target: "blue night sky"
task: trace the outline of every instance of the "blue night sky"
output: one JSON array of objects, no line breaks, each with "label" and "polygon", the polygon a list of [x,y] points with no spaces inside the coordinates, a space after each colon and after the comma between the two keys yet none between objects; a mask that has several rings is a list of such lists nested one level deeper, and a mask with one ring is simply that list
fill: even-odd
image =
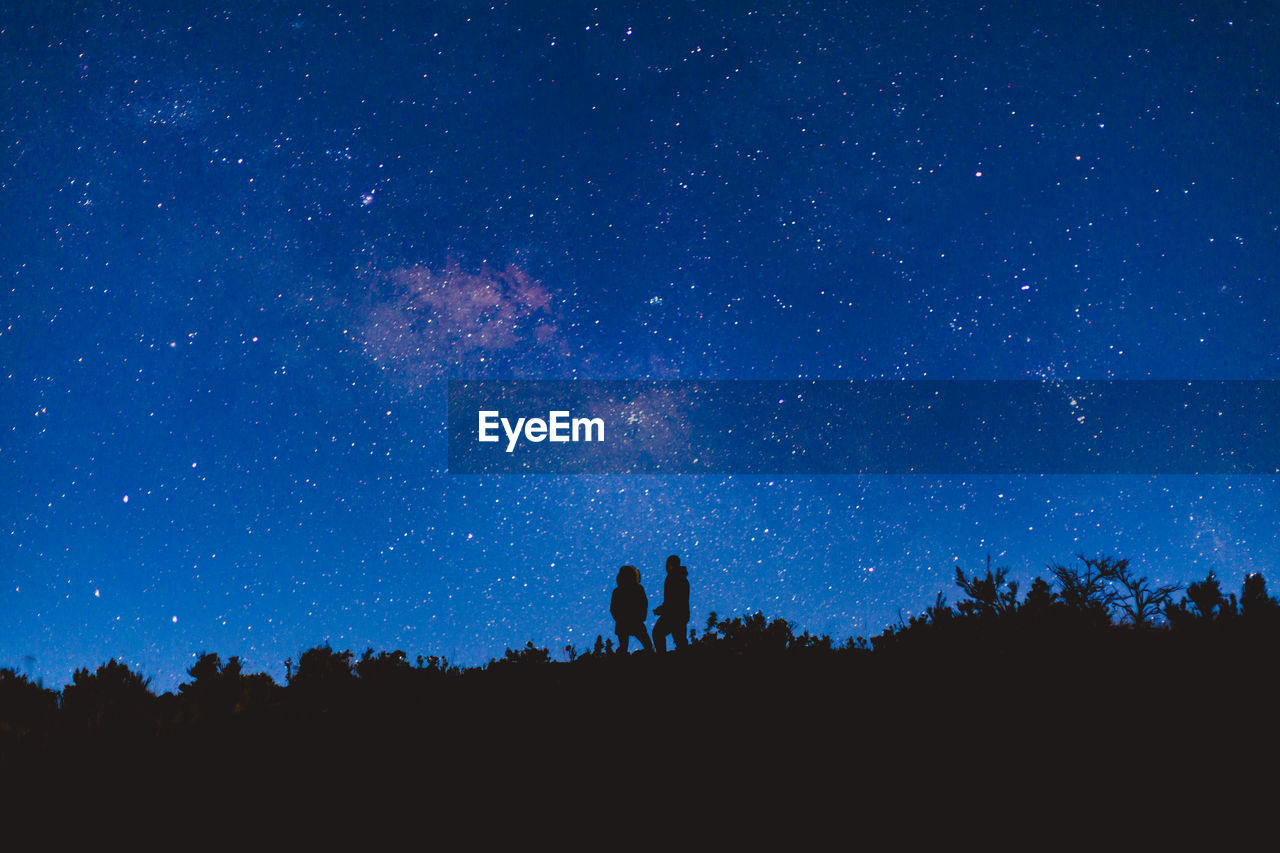
[{"label": "blue night sky", "polygon": [[648,476],[462,476],[445,473],[445,391],[448,378],[711,379],[1280,379],[1280,170],[1280,7],[1268,2],[1104,3],[503,3],[234,4],[6,3],[0,36],[0,662],[57,686],[114,656],[170,690],[204,649],[281,678],[285,660],[318,643],[432,654],[475,665],[531,639],[554,650],[610,635],[609,594],[619,564],[635,563],[655,604],[668,553],[689,565],[694,619],[759,611],[838,638],[872,633],[952,592],[954,566],[1008,565],[1022,583],[1077,552],[1118,554],[1161,583],[1187,583],[1215,570],[1231,591],[1253,570],[1280,582],[1277,478],[1234,476]]}]

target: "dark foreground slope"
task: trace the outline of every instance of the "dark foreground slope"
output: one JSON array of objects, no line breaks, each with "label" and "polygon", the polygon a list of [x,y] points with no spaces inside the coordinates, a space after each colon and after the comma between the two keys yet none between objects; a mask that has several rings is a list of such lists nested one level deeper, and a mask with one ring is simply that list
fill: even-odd
[{"label": "dark foreground slope", "polygon": [[1044,796],[1077,788],[1190,790],[1208,779],[1220,784],[1276,765],[1277,675],[1275,654],[1241,638],[1187,639],[1173,634],[1110,629],[1070,646],[1026,638],[943,637],[927,649],[742,651],[694,649],[666,656],[609,656],[566,663],[520,662],[462,674],[429,673],[412,667],[379,679],[269,689],[256,696],[235,695],[220,707],[208,697],[158,696],[150,708],[116,709],[91,720],[66,718],[7,744],[9,773],[65,791],[128,784],[275,794],[316,789],[339,801],[381,789],[440,800],[563,797],[569,803],[601,787],[619,795],[747,797],[918,795],[955,786],[1036,789]]},{"label": "dark foreground slope", "polygon": [[346,823],[383,818],[467,821],[477,833],[529,812],[553,821],[634,811],[637,820],[675,813],[729,822],[783,818],[807,826],[838,824],[854,814],[867,826],[913,826],[917,818],[994,825],[1021,814],[1062,831],[1125,815],[1131,828],[1214,824],[1253,813],[1255,797],[1271,797],[1280,756],[1280,608],[1228,601],[1170,604],[1162,627],[1114,623],[1105,607],[1070,605],[1041,585],[1021,601],[978,587],[955,609],[939,604],[871,641],[833,645],[759,616],[721,621],[681,652],[624,656],[601,649],[559,663],[531,645],[483,668],[461,671],[433,658],[412,666],[401,652],[354,657],[322,646],[303,654],[284,687],[206,654],[178,693],[153,696],[143,680],[116,663],[83,674],[58,697],[10,675],[2,683],[0,751],[7,781],[35,800],[72,804],[116,796],[154,811],[249,807]]}]

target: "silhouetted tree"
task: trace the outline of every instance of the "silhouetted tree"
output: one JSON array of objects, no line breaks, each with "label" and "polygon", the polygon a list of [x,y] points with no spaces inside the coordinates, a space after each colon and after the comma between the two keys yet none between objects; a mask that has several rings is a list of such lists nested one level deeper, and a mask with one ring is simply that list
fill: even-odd
[{"label": "silhouetted tree", "polygon": [[1280,602],[1267,594],[1265,578],[1259,573],[1253,573],[1246,576],[1243,586],[1240,601],[1241,615],[1252,620],[1261,619],[1275,619],[1280,612]]},{"label": "silhouetted tree", "polygon": [[[193,681],[179,685],[179,694],[196,700],[208,710],[212,710],[207,706],[215,703],[223,704],[217,700],[223,700],[227,693],[234,691],[234,682],[238,680],[241,668],[239,658],[232,656],[225,667],[217,653],[207,652],[200,654],[196,662],[186,671]],[[230,683],[232,691],[226,689]]]},{"label": "silhouetted tree", "polygon": [[194,681],[180,686],[180,690],[185,691],[193,687],[198,687],[206,683],[212,682],[220,678],[235,679],[241,675],[241,665],[238,657],[232,656],[224,667],[218,653],[208,652],[200,655],[195,663],[187,671]]},{"label": "silhouetted tree", "polygon": [[1059,598],[1064,605],[1073,610],[1090,616],[1099,621],[1110,622],[1110,609],[1118,594],[1108,587],[1118,559],[1107,556],[1090,558],[1077,554],[1082,567],[1078,568],[1055,563],[1047,567],[1059,584]]},{"label": "silhouetted tree", "polygon": [[962,615],[988,616],[1002,616],[1010,614],[1017,609],[1017,582],[1005,582],[1009,567],[999,567],[993,571],[990,566],[990,555],[987,555],[987,570],[985,576],[981,577],[975,572],[972,578],[967,577],[959,566],[956,566],[956,583],[970,599],[959,602],[956,607]]},{"label": "silhouetted tree", "polygon": [[1050,583],[1038,575],[1032,582],[1022,606],[1033,613],[1042,613],[1060,602],[1058,595],[1054,592]]},{"label": "silhouetted tree", "polygon": [[1234,595],[1228,597],[1224,595],[1215,573],[1211,571],[1203,580],[1191,583],[1187,588],[1186,593],[1176,605],[1171,603],[1165,607],[1165,614],[1174,628],[1187,628],[1197,625],[1206,625],[1213,624],[1236,615],[1236,603]]},{"label": "silhouetted tree", "polygon": [[1147,577],[1138,577],[1130,569],[1128,559],[1112,560],[1105,568],[1105,576],[1119,586],[1120,590],[1116,596],[1115,601],[1134,627],[1140,629],[1148,627],[1152,622],[1166,607],[1174,593],[1181,589],[1179,585],[1152,586]]},{"label": "silhouetted tree", "polygon": [[1211,621],[1221,614],[1222,610],[1227,605],[1227,600],[1223,594],[1219,582],[1214,573],[1210,572],[1204,580],[1190,584],[1187,590],[1187,598],[1194,606],[1198,617],[1204,621]]}]

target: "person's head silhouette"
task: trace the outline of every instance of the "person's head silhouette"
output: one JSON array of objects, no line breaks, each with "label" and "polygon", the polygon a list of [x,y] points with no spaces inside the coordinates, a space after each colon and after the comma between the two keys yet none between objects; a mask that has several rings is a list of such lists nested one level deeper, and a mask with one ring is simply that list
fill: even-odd
[{"label": "person's head silhouette", "polygon": [[668,557],[666,561],[666,569],[668,573],[685,570],[685,567],[681,565],[679,556],[673,554]]},{"label": "person's head silhouette", "polygon": [[619,570],[617,577],[617,583],[619,586],[627,584],[640,584],[640,574],[638,569],[634,566],[628,565],[624,565]]}]

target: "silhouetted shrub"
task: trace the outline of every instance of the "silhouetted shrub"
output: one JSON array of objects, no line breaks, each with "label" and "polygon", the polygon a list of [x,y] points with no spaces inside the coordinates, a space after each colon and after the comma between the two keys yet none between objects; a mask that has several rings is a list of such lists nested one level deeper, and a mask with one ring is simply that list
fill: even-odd
[{"label": "silhouetted shrub", "polygon": [[351,650],[335,651],[327,643],[304,651],[295,666],[286,661],[288,688],[291,705],[313,712],[325,710],[347,702],[352,696],[357,680],[352,661],[353,656]]},{"label": "silhouetted shrub", "polygon": [[296,667],[288,666],[288,683],[289,687],[302,686],[328,687],[351,684],[355,677],[352,662],[352,651],[335,652],[327,643],[304,651],[300,656]]},{"label": "silhouetted shrub", "polygon": [[246,712],[251,709],[267,707],[275,703],[279,689],[269,675],[262,673],[244,675],[240,659],[236,656],[230,657],[224,666],[219,655],[211,652],[201,654],[188,671],[193,680],[178,687],[185,716],[197,720],[215,719]]},{"label": "silhouetted shrub", "polygon": [[408,662],[406,653],[400,650],[375,653],[372,648],[367,648],[354,667],[356,674],[362,681],[375,682],[393,682],[413,672],[413,668]]},{"label": "silhouetted shrub", "polygon": [[796,646],[796,638],[789,623],[781,618],[767,621],[761,612],[727,620],[717,620],[714,611],[708,619],[707,629],[698,642],[698,646],[736,654],[780,654]]},{"label": "silhouetted shrub", "polygon": [[518,651],[508,648],[505,652],[503,657],[490,662],[489,667],[530,666],[537,666],[551,662],[551,656],[548,649],[536,647],[532,641],[527,641],[525,646]]},{"label": "silhouetted shrub", "polygon": [[0,668],[0,733],[16,737],[24,736],[37,727],[48,725],[52,720],[58,706],[58,694],[31,681],[25,675],[8,668]]},{"label": "silhouetted shrub", "polygon": [[433,655],[428,656],[418,655],[416,659],[416,665],[415,670],[420,673],[428,673],[448,676],[460,674],[461,670],[458,666],[450,664],[445,658]]},{"label": "silhouetted shrub", "polygon": [[151,712],[155,696],[149,689],[150,679],[132,671],[124,664],[113,659],[101,665],[92,673],[82,667],[74,672],[72,682],[62,692],[62,710],[66,718],[74,725],[92,730],[103,729],[133,729],[146,728],[153,724]]}]

